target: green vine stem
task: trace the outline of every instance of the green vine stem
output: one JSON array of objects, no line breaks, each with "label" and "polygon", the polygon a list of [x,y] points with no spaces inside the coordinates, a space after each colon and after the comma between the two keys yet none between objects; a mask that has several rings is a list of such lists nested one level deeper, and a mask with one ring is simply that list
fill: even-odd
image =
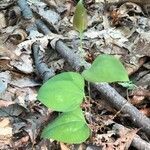
[{"label": "green vine stem", "polygon": [[79,36],[80,40],[80,49],[83,50],[83,42],[82,44],[83,40],[83,32],[80,32]]}]

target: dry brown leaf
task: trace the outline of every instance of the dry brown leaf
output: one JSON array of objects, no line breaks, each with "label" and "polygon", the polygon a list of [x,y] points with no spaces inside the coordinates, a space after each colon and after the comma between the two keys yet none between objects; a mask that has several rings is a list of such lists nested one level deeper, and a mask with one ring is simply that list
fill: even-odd
[{"label": "dry brown leaf", "polygon": [[132,141],[139,129],[130,130],[126,130],[125,128],[121,130],[120,131],[120,138],[116,141],[115,141],[114,145],[116,146],[118,150],[128,150],[128,149],[130,146]]},{"label": "dry brown leaf", "polygon": [[1,12],[0,13],[0,29],[4,28],[5,26],[6,28],[6,23],[5,14]]},{"label": "dry brown leaf", "polygon": [[63,144],[65,143],[60,142],[60,146],[61,150],[71,150],[66,146],[68,145]]},{"label": "dry brown leaf", "polygon": [[142,104],[143,100],[144,102],[145,97],[143,96],[135,96],[137,95],[133,96],[130,100],[130,101],[133,105],[137,105]]},{"label": "dry brown leaf", "polygon": [[8,107],[10,105],[14,104],[16,102],[2,100],[0,98],[0,108],[3,107]]},{"label": "dry brown leaf", "polygon": [[144,109],[140,109],[141,114],[142,113],[148,117],[150,117],[150,108],[142,108]]},{"label": "dry brown leaf", "polygon": [[27,38],[27,34],[25,30],[21,29],[18,29],[14,30],[12,34],[9,36],[9,40],[15,44],[18,44],[22,42]]},{"label": "dry brown leaf", "polygon": [[10,59],[11,55],[11,51],[10,51],[5,47],[1,45],[0,46],[0,59]]},{"label": "dry brown leaf", "polygon": [[11,139],[13,135],[12,130],[12,128],[10,124],[11,124],[9,118],[3,118],[0,122],[0,132],[1,130],[0,135],[0,148],[3,146],[9,144],[7,145],[11,145]]},{"label": "dry brown leaf", "polygon": [[27,143],[30,139],[28,135],[26,136],[25,136],[21,138],[17,141],[14,142],[14,147],[21,147],[26,144],[27,144]]}]

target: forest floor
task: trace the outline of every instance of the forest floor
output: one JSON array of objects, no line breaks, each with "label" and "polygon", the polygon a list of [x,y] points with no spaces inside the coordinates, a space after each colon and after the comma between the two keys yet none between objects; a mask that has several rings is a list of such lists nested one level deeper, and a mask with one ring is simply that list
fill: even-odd
[{"label": "forest floor", "polygon": [[[150,51],[150,12],[148,9],[148,2],[137,0],[126,2],[118,0],[110,1],[98,0],[94,1],[90,0],[85,1],[85,5],[88,14],[87,25],[87,29],[83,32],[82,51],[80,47],[79,33],[73,27],[73,19],[76,3],[75,1],[55,0],[0,0],[0,98],[0,150],[16,149],[55,150],[122,150],[126,149],[145,150],[150,149]],[[92,63],[97,56],[102,54],[109,54],[119,58],[124,65],[132,82],[121,85],[117,83],[107,84],[87,84],[85,88],[86,95],[86,99],[81,106],[88,124],[91,130],[91,135],[84,143],[78,144],[68,144],[52,140],[45,140],[40,137],[43,127],[57,117],[58,113],[48,109],[38,101],[37,97],[38,91],[44,81],[62,72],[69,71],[81,72],[86,65]]]}]

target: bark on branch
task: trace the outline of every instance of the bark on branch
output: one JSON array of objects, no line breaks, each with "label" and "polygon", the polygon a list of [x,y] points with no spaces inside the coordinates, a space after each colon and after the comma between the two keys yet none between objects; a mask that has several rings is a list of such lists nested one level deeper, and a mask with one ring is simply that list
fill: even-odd
[{"label": "bark on branch", "polygon": [[27,0],[18,0],[18,4],[22,12],[22,14],[25,20],[26,18],[28,20],[33,18],[33,15],[31,10],[28,4],[27,5]]},{"label": "bark on branch", "polygon": [[37,74],[44,80],[42,81],[46,81],[50,78],[55,75],[55,71],[53,69],[49,68],[48,67],[44,61],[43,62],[44,58],[43,53],[40,49],[40,46],[38,42],[35,42],[35,44],[34,42],[32,46],[33,52],[35,65]]}]

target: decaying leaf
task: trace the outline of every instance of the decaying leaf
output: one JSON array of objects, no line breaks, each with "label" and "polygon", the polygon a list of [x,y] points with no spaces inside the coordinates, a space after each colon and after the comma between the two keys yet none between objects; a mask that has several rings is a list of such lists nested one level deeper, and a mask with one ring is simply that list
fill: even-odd
[{"label": "decaying leaf", "polygon": [[6,21],[5,14],[0,12],[0,21],[1,19],[0,25],[0,29],[4,28],[5,26],[6,28]]},{"label": "decaying leaf", "polygon": [[10,82],[11,78],[10,72],[8,71],[4,72],[0,72],[0,94],[5,93],[6,90],[9,82]]},{"label": "decaying leaf", "polygon": [[63,144],[65,143],[60,142],[60,144],[61,150],[71,150],[66,146],[68,145]]},{"label": "decaying leaf", "polygon": [[23,54],[18,58],[20,60],[12,60],[10,63],[10,64],[22,72],[27,73],[25,74],[29,74],[33,72],[34,71],[32,63],[32,60],[30,56],[31,55]]},{"label": "decaying leaf", "polygon": [[13,131],[12,133],[13,127],[11,125],[10,119],[8,118],[2,118],[0,121],[0,132],[1,130],[0,135],[0,147],[2,150],[4,146],[7,145],[12,145],[11,142],[12,144]]},{"label": "decaying leaf", "polygon": [[113,144],[117,146],[119,150],[128,150],[134,137],[138,131],[138,129],[128,131],[124,129],[125,130],[121,130],[120,133],[120,138]]},{"label": "decaying leaf", "polygon": [[27,37],[27,33],[22,29],[17,29],[9,36],[9,40],[15,44],[18,44],[24,41]]},{"label": "decaying leaf", "polygon": [[1,45],[0,46],[0,59],[4,60],[5,59],[9,60],[12,56],[11,53],[12,52],[8,50],[8,48]]}]

